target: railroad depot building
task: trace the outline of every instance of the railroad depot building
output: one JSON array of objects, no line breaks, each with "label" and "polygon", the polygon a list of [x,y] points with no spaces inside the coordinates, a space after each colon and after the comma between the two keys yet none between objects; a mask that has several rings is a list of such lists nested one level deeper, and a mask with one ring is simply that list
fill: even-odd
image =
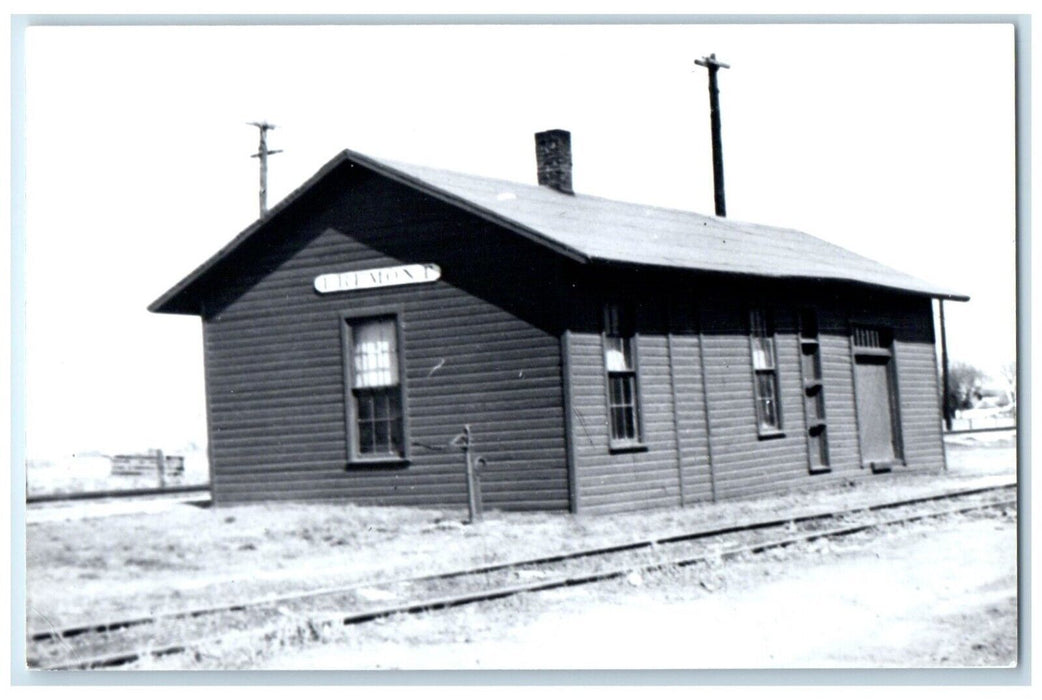
[{"label": "railroad depot building", "polygon": [[536,134],[539,185],[525,185],[386,161],[344,150],[294,192],[151,305],[150,311],[198,315],[202,318],[212,487],[215,502],[334,498],[362,503],[462,507],[468,500],[462,454],[447,444],[469,424],[475,452],[485,458],[480,484],[485,508],[603,513],[696,503],[881,472],[943,469],[940,392],[935,356],[932,299],[967,299],[800,232],[572,193],[568,132],[557,130]]}]

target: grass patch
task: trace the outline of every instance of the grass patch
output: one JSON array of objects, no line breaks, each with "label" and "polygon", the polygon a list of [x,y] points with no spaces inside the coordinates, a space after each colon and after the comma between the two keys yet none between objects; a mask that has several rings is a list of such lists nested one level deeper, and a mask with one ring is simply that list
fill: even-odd
[{"label": "grass patch", "polygon": [[[532,557],[792,513],[850,507],[888,498],[907,498],[966,485],[975,475],[969,458],[964,465],[943,475],[895,474],[816,489],[802,489],[757,500],[693,504],[689,507],[600,517],[539,513],[488,513],[482,522],[463,527],[464,510],[358,506],[344,503],[270,503],[201,509],[182,504],[162,513],[140,513],[62,521],[30,523],[27,528],[28,629],[227,603],[296,591],[438,572],[486,563]],[[1012,474],[1005,447],[972,449],[993,475],[999,462]]]}]

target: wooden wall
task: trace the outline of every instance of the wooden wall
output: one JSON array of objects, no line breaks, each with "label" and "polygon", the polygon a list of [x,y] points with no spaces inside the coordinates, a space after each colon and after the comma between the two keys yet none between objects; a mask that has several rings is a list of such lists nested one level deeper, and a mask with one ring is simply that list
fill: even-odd
[{"label": "wooden wall", "polygon": [[[583,279],[573,299],[570,369],[577,509],[582,513],[606,513],[686,504],[710,498],[704,406],[697,328],[686,304],[666,301],[668,297],[642,290],[640,280],[602,286],[600,280]],[[644,449],[610,451],[602,338],[600,327],[602,292],[634,303],[638,330],[635,340],[639,369],[638,383]]]},{"label": "wooden wall", "polygon": [[[892,327],[905,469],[939,469],[944,465],[930,300],[849,285],[769,282],[718,276],[643,271],[622,266],[578,266],[521,237],[361,168],[345,166],[307,193],[210,274],[215,288],[207,295],[203,315],[214,494],[218,502],[288,499],[342,498],[364,503],[464,507],[466,496],[462,454],[441,448],[469,422],[478,452],[489,460],[483,483],[486,507],[604,513],[695,504],[717,498],[745,497],[810,484],[870,475],[861,465],[850,338],[851,321]],[[388,310],[398,312],[402,330],[411,461],[400,467],[351,466],[348,461],[340,323],[343,314],[377,314]],[[606,299],[626,300],[636,308],[643,449],[610,452],[601,330],[602,308]],[[809,473],[797,316],[807,306],[817,309],[831,470]],[[766,440],[757,433],[747,314],[753,306],[768,305],[774,313],[783,434]],[[429,261],[442,267],[440,282],[318,296],[312,286],[315,275]]]},{"label": "wooden wall", "polygon": [[889,300],[889,304],[860,303],[851,305],[851,317],[857,321],[869,324],[885,325],[889,319],[894,332],[893,352],[896,371],[896,388],[899,401],[905,460],[910,467],[929,468],[943,468],[944,460],[941,420],[940,388],[936,360],[932,307],[929,300],[911,297]]},{"label": "wooden wall", "polygon": [[[860,459],[850,334],[851,321],[892,327],[905,466],[897,470],[944,468],[930,300],[922,298],[822,287],[658,277],[653,281],[620,269],[602,274],[577,273],[583,293],[573,321],[570,367],[578,511],[604,513],[695,503],[713,498],[748,497],[811,484],[869,476]],[[638,316],[639,388],[645,428],[645,450],[613,452],[609,451],[605,378],[597,308],[620,291],[646,311]],[[799,310],[814,307],[818,317],[830,463],[828,472],[810,473],[798,329]],[[775,319],[777,368],[783,426],[780,436],[761,437],[757,431],[747,314],[752,304],[770,308]],[[663,314],[647,313],[648,309],[669,310]]]},{"label": "wooden wall", "polygon": [[[559,304],[554,293],[558,259],[545,250],[457,210],[359,168],[351,168],[271,225],[269,232],[219,270],[223,292],[210,296],[205,307],[204,334],[215,499],[220,503],[276,499],[346,498],[359,503],[466,506],[463,454],[457,450],[438,450],[470,423],[476,451],[489,461],[482,484],[486,508],[565,510],[569,505],[561,372]],[[349,466],[340,329],[342,312],[366,315],[388,309],[401,312],[411,464],[401,467]],[[319,295],[311,286],[317,274],[426,262],[439,264],[443,279],[429,284]]]}]

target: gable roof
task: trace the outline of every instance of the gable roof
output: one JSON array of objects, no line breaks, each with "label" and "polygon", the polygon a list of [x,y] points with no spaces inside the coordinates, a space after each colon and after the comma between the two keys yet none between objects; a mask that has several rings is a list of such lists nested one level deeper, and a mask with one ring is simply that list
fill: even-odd
[{"label": "gable roof", "polygon": [[629,203],[581,194],[567,195],[546,187],[518,183],[383,160],[345,149],[282,201],[149,306],[150,312],[199,313],[191,291],[215,265],[239,248],[279,213],[289,207],[336,169],[345,165],[359,165],[507,228],[582,263],[616,263],[781,278],[831,280],[860,283],[939,298],[964,301],[969,297],[921,280],[800,231],[738,221],[690,212]]}]

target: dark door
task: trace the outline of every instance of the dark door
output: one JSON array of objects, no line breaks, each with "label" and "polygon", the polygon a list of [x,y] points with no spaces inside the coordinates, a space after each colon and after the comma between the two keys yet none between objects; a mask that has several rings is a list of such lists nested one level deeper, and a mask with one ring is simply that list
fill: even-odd
[{"label": "dark door", "polygon": [[889,466],[896,459],[894,431],[893,397],[889,357],[869,355],[857,357],[855,367],[855,386],[862,459],[863,464],[879,467]]}]

